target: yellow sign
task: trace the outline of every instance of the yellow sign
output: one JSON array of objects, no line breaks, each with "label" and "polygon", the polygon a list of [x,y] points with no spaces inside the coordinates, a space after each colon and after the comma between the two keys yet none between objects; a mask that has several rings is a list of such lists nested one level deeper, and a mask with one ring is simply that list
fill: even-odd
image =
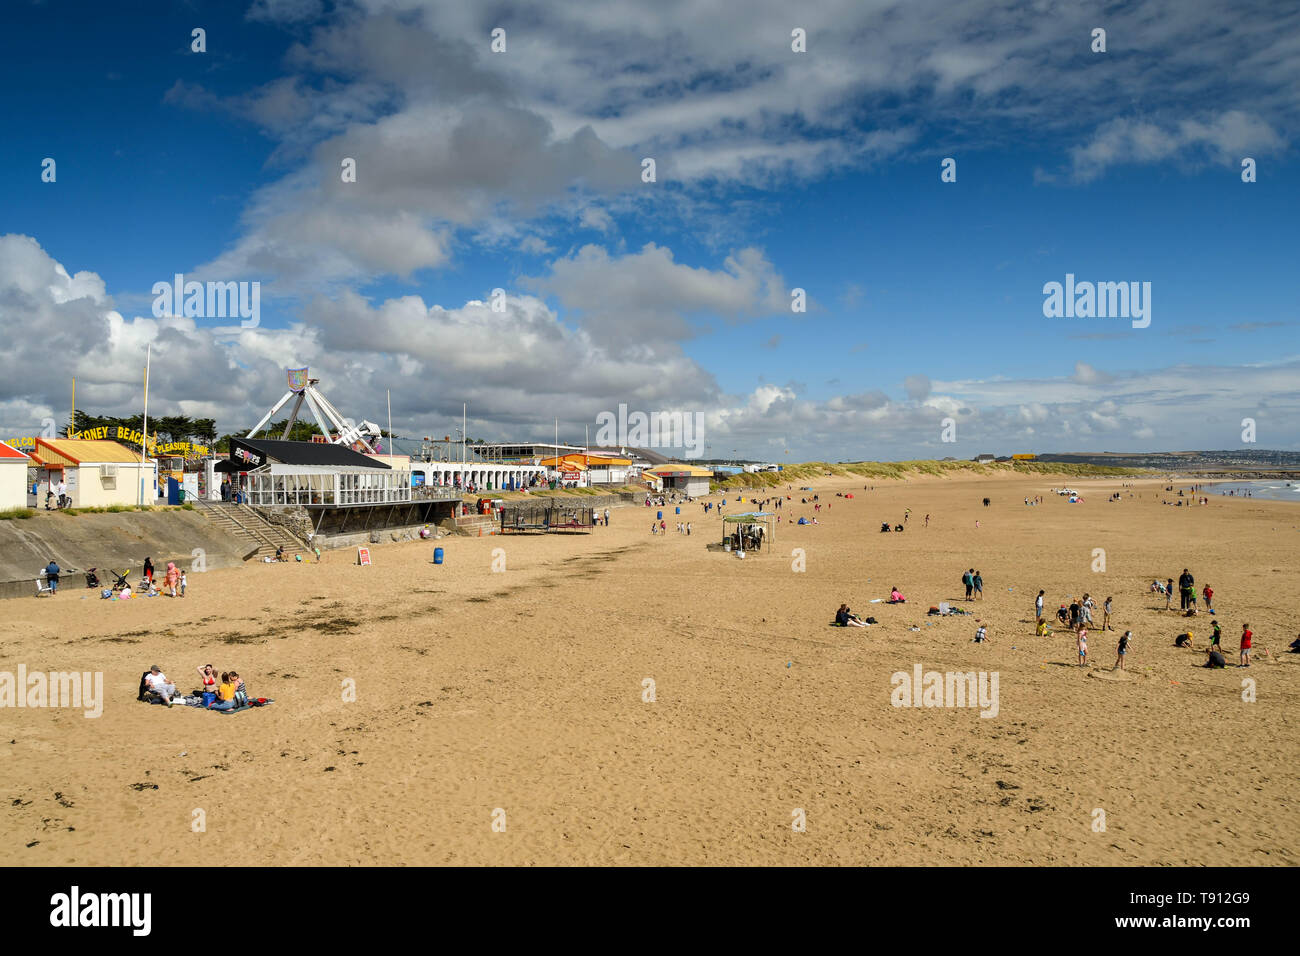
[{"label": "yellow sign", "polygon": [[[142,443],[142,436],[139,431],[118,426],[102,426],[71,434],[71,438],[86,440],[113,440],[137,446]],[[155,437],[151,437],[147,445],[150,455],[170,455],[188,457],[201,457],[209,453],[209,447],[185,442],[159,443]]]}]

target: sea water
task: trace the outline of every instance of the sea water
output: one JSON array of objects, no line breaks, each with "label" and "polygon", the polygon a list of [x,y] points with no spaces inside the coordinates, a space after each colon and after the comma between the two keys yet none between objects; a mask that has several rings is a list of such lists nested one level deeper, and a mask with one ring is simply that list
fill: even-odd
[{"label": "sea water", "polygon": [[1211,497],[1234,492],[1236,497],[1242,497],[1248,490],[1252,498],[1300,502],[1300,479],[1293,479],[1289,483],[1284,479],[1236,482],[1221,482],[1213,484],[1208,490]]}]

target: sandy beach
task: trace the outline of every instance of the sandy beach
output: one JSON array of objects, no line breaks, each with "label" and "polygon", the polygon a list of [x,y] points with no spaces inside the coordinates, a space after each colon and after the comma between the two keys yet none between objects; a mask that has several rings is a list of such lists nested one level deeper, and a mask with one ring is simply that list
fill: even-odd
[{"label": "sandy beach", "polygon": [[[1289,605],[1300,590],[1300,508],[1286,502],[1212,498],[1206,508],[1162,506],[1164,481],[1138,481],[1112,504],[1120,480],[1043,478],[876,481],[829,479],[814,484],[823,506],[816,527],[791,525],[814,508],[787,501],[772,554],[742,560],[704,549],[721,535],[719,518],[683,504],[694,535],[669,534],[651,537],[647,509],[623,507],[590,536],[444,538],[445,564],[431,564],[434,542],[374,545],[372,567],[357,567],[354,550],[327,553],[322,563],[261,564],[191,575],[187,598],[105,602],[68,580],[58,598],[7,600],[0,629],[0,671],[103,671],[106,703],[96,720],[70,709],[0,709],[0,861],[8,865],[207,864],[232,853],[253,864],[488,864],[1293,865],[1300,861],[1299,746],[1285,725],[1300,696],[1300,655],[1282,653],[1300,631]],[[1152,578],[1176,578],[1184,567],[1212,587],[1231,665],[1244,621],[1257,635],[1251,669],[1204,670],[1204,653],[1175,648],[1174,636],[1190,627],[1203,649],[1211,618],[1183,619],[1147,590]],[[197,686],[196,665],[236,668],[272,706],[231,716],[136,702],[140,673],[155,662],[184,690]],[[995,718],[971,708],[901,708],[891,705],[891,674],[924,670],[998,672],[1000,699]],[[1077,668],[1073,635],[1033,636],[1032,605],[1040,587],[1049,611],[1087,590],[1098,603],[1090,669]],[[828,627],[840,602],[881,622],[867,629]],[[982,571],[986,600],[965,605],[959,577],[970,566]],[[1125,674],[1112,673],[1117,636],[1135,632]],[[940,601],[956,601],[973,615],[937,618],[925,612]],[[1113,595],[1117,632],[1101,632],[1100,605]],[[1071,505],[1048,489],[1069,482],[1086,500]],[[881,521],[900,522],[911,508],[906,534],[878,534]],[[792,571],[792,549],[804,549],[806,571]],[[908,604],[878,604],[895,585]],[[979,617],[992,643],[971,643]],[[1105,549],[1105,573],[1093,571],[1096,548]]]}]

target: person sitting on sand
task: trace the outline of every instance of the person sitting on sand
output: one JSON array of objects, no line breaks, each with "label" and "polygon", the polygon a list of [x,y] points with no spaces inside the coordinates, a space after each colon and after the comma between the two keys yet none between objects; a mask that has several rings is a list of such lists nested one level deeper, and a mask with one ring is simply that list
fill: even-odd
[{"label": "person sitting on sand", "polygon": [[201,677],[202,683],[202,692],[211,693],[215,693],[217,684],[217,674],[212,664],[207,664],[196,668]]},{"label": "person sitting on sand", "polygon": [[234,687],[234,700],[237,706],[242,706],[246,704],[248,696],[244,680],[233,670],[229,672],[230,681]]},{"label": "person sitting on sand", "polygon": [[168,682],[166,677],[157,665],[152,665],[149,674],[145,678],[148,688],[158,695],[168,707],[172,706],[172,698],[176,693],[176,686]]},{"label": "person sitting on sand", "polygon": [[890,597],[888,603],[894,604],[905,603],[906,599],[895,586],[891,591]]},{"label": "person sitting on sand", "polygon": [[1114,668],[1122,671],[1125,670],[1125,657],[1131,641],[1132,635],[1132,631],[1127,631],[1120,637],[1117,648],[1117,660]]},{"label": "person sitting on sand", "polygon": [[234,698],[235,690],[235,685],[231,683],[229,672],[221,672],[221,682],[217,689],[217,699],[209,705],[210,709],[223,711],[232,709],[236,706]]},{"label": "person sitting on sand", "polygon": [[846,604],[842,604],[836,615],[836,623],[841,626],[867,627],[868,625],[855,615],[851,611]]},{"label": "person sitting on sand", "polygon": [[1207,660],[1204,666],[1207,668],[1221,669],[1226,667],[1226,661],[1219,649],[1212,647],[1207,648]]},{"label": "person sitting on sand", "polygon": [[1177,635],[1174,646],[1182,648],[1193,648],[1193,635],[1191,631]]},{"label": "person sitting on sand", "polygon": [[983,643],[988,642],[986,626],[981,624],[978,628],[973,639],[973,643]]},{"label": "person sitting on sand", "polygon": [[1063,626],[1070,626],[1069,613],[1065,604],[1062,604],[1058,609],[1057,614],[1058,622]]},{"label": "person sitting on sand", "polygon": [[275,561],[280,562],[284,561],[287,562],[287,559],[284,554],[284,548],[282,545],[277,547],[275,554]]},{"label": "person sitting on sand", "polygon": [[1300,653],[1300,637],[1299,637],[1289,645],[1288,653]]}]

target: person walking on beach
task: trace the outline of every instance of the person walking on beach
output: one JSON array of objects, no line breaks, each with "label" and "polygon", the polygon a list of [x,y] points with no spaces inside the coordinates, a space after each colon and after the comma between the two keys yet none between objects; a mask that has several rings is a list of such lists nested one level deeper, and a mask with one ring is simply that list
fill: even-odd
[{"label": "person walking on beach", "polygon": [[982,600],[983,596],[983,581],[981,571],[976,571],[972,580],[974,592],[974,596],[976,600]]},{"label": "person walking on beach", "polygon": [[608,507],[604,509],[603,516],[603,523],[605,527],[609,526],[610,515],[610,511]]},{"label": "person walking on beach", "polygon": [[1117,660],[1114,668],[1122,671],[1125,670],[1125,657],[1131,641],[1132,631],[1126,631],[1119,639],[1117,650]]},{"label": "person walking on beach", "polygon": [[1043,616],[1044,602],[1045,591],[1041,588],[1035,601],[1035,618],[1041,620]]},{"label": "person walking on beach", "polygon": [[1202,595],[1204,598],[1207,610],[1212,610],[1213,605],[1212,604],[1213,590],[1207,583],[1202,590]]},{"label": "person walking on beach", "polygon": [[974,582],[974,569],[972,568],[963,574],[962,578],[962,582],[965,588],[965,601],[971,601],[973,592]]},{"label": "person walking on beach", "polygon": [[931,516],[927,513],[925,516],[924,522],[924,526],[928,528],[929,521]]},{"label": "person walking on beach", "polygon": [[1079,660],[1079,664],[1082,668],[1088,666],[1087,633],[1086,628],[1079,627],[1077,633],[1077,644]]},{"label": "person walking on beach", "polygon": [[46,579],[52,596],[57,594],[61,570],[55,560],[51,559],[45,570]]},{"label": "person walking on beach", "polygon": [[1115,630],[1111,624],[1112,604],[1112,597],[1108,596],[1105,600],[1103,607],[1103,630]]},{"label": "person walking on beach", "polygon": [[1243,624],[1240,645],[1240,667],[1250,667],[1250,652],[1252,645],[1253,633],[1249,628],[1249,624]]}]

